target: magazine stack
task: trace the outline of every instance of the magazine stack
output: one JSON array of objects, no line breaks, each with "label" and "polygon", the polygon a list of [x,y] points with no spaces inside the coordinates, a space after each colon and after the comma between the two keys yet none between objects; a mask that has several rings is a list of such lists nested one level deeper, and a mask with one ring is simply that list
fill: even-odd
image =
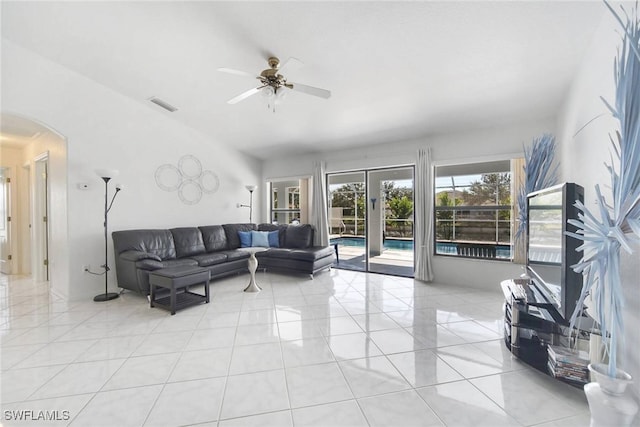
[{"label": "magazine stack", "polygon": [[584,384],[589,383],[589,373],[588,368],[589,358],[587,352],[583,351],[576,351],[566,348],[548,345],[548,367],[549,371],[555,378],[575,383]]}]

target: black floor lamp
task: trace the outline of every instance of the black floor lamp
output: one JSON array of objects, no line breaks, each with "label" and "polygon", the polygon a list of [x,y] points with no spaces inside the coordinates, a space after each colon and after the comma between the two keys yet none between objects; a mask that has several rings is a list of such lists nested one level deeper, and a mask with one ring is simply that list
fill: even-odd
[{"label": "black floor lamp", "polygon": [[98,169],[94,172],[104,180],[105,184],[104,224],[104,228],[105,262],[103,266],[105,279],[105,292],[94,297],[94,301],[99,302],[104,302],[118,298],[119,294],[117,293],[108,293],[108,273],[110,269],[108,265],[108,214],[117,194],[123,188],[119,185],[116,185],[114,193],[110,203],[108,201],[108,184],[111,179],[118,175],[119,172],[116,170]]}]

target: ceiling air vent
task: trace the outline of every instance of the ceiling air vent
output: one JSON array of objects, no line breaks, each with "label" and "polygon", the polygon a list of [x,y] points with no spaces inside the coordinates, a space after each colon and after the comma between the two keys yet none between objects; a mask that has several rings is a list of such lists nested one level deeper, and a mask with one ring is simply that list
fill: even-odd
[{"label": "ceiling air vent", "polygon": [[149,99],[149,101],[157,105],[170,112],[174,112],[178,110],[177,108],[158,98],[154,97],[153,97]]}]

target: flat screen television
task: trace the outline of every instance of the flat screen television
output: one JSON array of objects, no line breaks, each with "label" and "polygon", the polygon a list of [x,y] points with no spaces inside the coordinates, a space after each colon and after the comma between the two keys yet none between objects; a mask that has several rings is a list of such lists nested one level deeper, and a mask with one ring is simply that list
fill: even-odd
[{"label": "flat screen television", "polygon": [[574,205],[576,201],[584,201],[584,191],[582,187],[574,183],[565,183],[528,194],[527,198],[528,228],[526,249],[527,253],[527,270],[535,286],[549,303],[565,321],[569,320],[574,310],[582,288],[583,278],[581,274],[574,272],[571,266],[577,264],[582,257],[582,252],[576,251],[582,242],[566,235],[567,231],[575,232],[576,228],[568,223],[568,219],[577,219],[579,211]]}]

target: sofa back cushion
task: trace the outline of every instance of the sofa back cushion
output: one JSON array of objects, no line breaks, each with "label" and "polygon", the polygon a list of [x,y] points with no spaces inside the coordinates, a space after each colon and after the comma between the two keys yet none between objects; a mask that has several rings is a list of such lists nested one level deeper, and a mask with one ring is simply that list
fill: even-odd
[{"label": "sofa back cushion", "polygon": [[228,244],[225,231],[222,225],[214,225],[212,226],[203,226],[199,227],[201,232],[205,247],[207,252],[213,252],[217,251],[226,250],[228,246]]},{"label": "sofa back cushion", "polygon": [[284,248],[293,248],[302,249],[310,247],[313,245],[313,229],[311,225],[307,224],[303,224],[301,225],[292,225],[288,226],[286,232],[285,237],[285,241]]},{"label": "sofa back cushion", "polygon": [[[284,224],[285,225],[279,225],[266,223],[258,224],[258,231],[268,231],[270,232],[274,231],[278,231],[278,247],[285,247],[286,233],[288,225]],[[269,245],[272,246],[274,245]]]},{"label": "sofa back cushion", "polygon": [[118,255],[123,252],[128,251],[137,251],[149,253],[158,256],[162,260],[172,259],[176,258],[176,251],[172,234],[169,230],[159,229],[140,229],[138,230],[130,230],[116,231],[112,233],[114,245],[114,252]]},{"label": "sofa back cushion", "polygon": [[223,224],[222,226],[225,232],[227,241],[227,249],[236,249],[240,247],[240,242],[238,234],[238,231],[249,231],[256,230],[256,225],[251,223],[239,223],[237,224]]},{"label": "sofa back cushion", "polygon": [[278,229],[273,231],[267,232],[268,234],[268,246],[271,247],[279,248],[280,246],[279,237],[279,233]]},{"label": "sofa back cushion", "polygon": [[240,243],[240,248],[252,247],[253,235],[252,237],[253,231],[237,231]]},{"label": "sofa back cushion", "polygon": [[181,228],[174,228],[170,230],[173,236],[177,258],[182,258],[204,253],[206,252],[205,247],[201,233],[199,229],[195,227],[185,227]]},{"label": "sofa back cushion", "polygon": [[270,247],[269,242],[269,232],[265,231],[251,231],[251,246],[256,247],[263,247],[267,248]]}]

